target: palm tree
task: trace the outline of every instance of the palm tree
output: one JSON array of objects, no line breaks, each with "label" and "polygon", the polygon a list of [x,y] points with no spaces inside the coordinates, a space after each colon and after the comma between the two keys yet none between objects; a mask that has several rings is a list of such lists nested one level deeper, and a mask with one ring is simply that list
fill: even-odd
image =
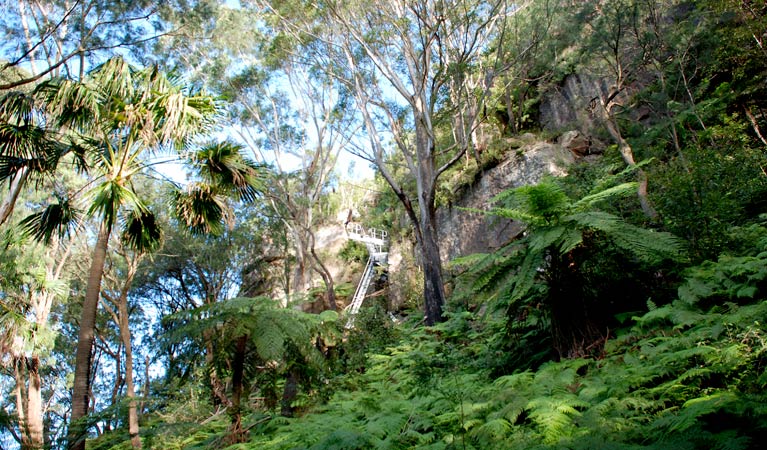
[{"label": "palm tree", "polygon": [[[670,234],[641,228],[628,223],[618,216],[596,209],[595,204],[636,189],[637,183],[626,183],[596,192],[574,201],[566,195],[563,188],[551,180],[545,180],[538,185],[520,187],[503,192],[496,197],[497,206],[488,211],[474,211],[523,222],[526,226],[523,237],[492,254],[466,258],[458,264],[475,265],[471,271],[474,291],[492,291],[500,298],[512,317],[525,317],[532,303],[537,308],[543,308],[548,316],[554,346],[561,356],[581,356],[591,353],[605,337],[605,323],[602,319],[610,315],[601,295],[593,289],[593,284],[601,284],[599,270],[614,271],[626,270],[619,264],[606,267],[595,267],[594,261],[604,260],[617,253],[615,261],[635,260],[637,264],[656,264],[667,258],[677,258],[681,253],[679,241]],[[619,273],[620,277],[627,278],[629,274]]]},{"label": "palm tree", "polygon": [[[152,214],[135,189],[131,178],[141,175],[147,166],[146,157],[160,151],[172,149],[179,151],[185,148],[194,136],[207,130],[217,109],[213,98],[206,94],[185,89],[175,80],[164,75],[155,67],[139,70],[133,69],[122,57],[113,57],[80,81],[56,80],[42,84],[40,90],[45,94],[56,127],[68,130],[77,136],[80,145],[89,149],[90,181],[84,195],[88,203],[87,216],[97,218],[98,231],[88,275],[77,344],[69,440],[70,448],[85,449],[85,428],[82,422],[88,411],[91,373],[91,352],[94,340],[94,329],[106,256],[110,238],[121,217],[125,217],[123,235],[139,251],[149,250],[154,245],[151,241],[159,237]],[[60,204],[49,206],[46,211],[28,220],[27,225],[36,229],[38,235],[49,236],[56,223],[47,212],[63,209]],[[134,446],[140,446],[137,421],[131,420],[129,427]]]},{"label": "palm tree", "polygon": [[9,191],[0,204],[0,225],[6,222],[12,213],[19,195],[30,178],[39,180],[41,176],[52,172],[60,158],[67,149],[60,141],[59,135],[47,126],[46,115],[46,105],[38,91],[8,91],[0,99],[0,183],[9,180]]}]

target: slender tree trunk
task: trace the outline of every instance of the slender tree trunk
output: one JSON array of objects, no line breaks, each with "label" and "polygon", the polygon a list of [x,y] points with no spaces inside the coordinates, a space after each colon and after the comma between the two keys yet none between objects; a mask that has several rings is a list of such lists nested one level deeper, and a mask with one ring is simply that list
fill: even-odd
[{"label": "slender tree trunk", "polygon": [[[134,379],[132,344],[129,322],[128,296],[141,258],[141,254],[128,255],[122,248],[118,253],[126,260],[127,270],[121,282],[114,283],[119,287],[119,295],[115,297],[106,292],[102,292],[102,297],[117,307],[116,311],[104,303],[105,307],[109,312],[118,326],[120,338],[125,355],[125,370],[124,374],[126,389],[126,397],[128,401],[128,415],[129,433],[131,440],[131,445],[135,448],[141,448],[142,444],[139,434],[138,411],[138,400],[136,399]],[[119,353],[116,361],[119,367]],[[118,368],[117,374],[121,373]]]},{"label": "slender tree trunk", "polygon": [[89,409],[92,349],[94,341],[95,324],[101,288],[101,284],[111,228],[110,224],[102,223],[100,227],[89,272],[79,327],[78,340],[76,351],[74,381],[72,399],[72,410],[68,433],[68,448],[72,450],[85,450],[85,442],[87,431],[84,419]]},{"label": "slender tree trunk", "polygon": [[205,344],[206,351],[205,356],[206,365],[210,371],[210,375],[209,375],[212,393],[212,401],[214,405],[219,405],[230,406],[230,401],[226,396],[224,384],[219,378],[214,365],[214,361],[213,330],[206,329],[203,333],[203,337]]},{"label": "slender tree trunk", "polygon": [[235,345],[235,352],[232,364],[232,406],[230,412],[231,421],[230,434],[230,440],[232,444],[244,442],[245,438],[242,428],[242,413],[241,406],[244,378],[244,366],[245,354],[248,338],[247,334],[238,338]]},{"label": "slender tree trunk", "polygon": [[10,184],[10,189],[8,194],[0,204],[0,225],[6,222],[12,213],[21,190],[25,183],[28,173],[28,169],[25,167],[18,171],[15,175]]},{"label": "slender tree trunk", "polygon": [[150,392],[150,378],[149,374],[150,364],[150,358],[148,354],[145,357],[144,375],[143,394],[143,398],[142,398],[138,408],[138,416],[142,417],[144,413],[145,401],[149,398]]},{"label": "slender tree trunk", "polygon": [[296,254],[296,258],[292,284],[292,290],[294,295],[298,295],[305,292],[309,282],[307,275],[311,270],[307,267],[307,256],[306,241],[301,234],[299,230],[296,226],[293,226],[285,221],[286,225],[293,236],[294,243],[294,247]]},{"label": "slender tree trunk", "polygon": [[118,306],[120,326],[119,324],[121,339],[122,339],[125,353],[125,368],[126,396],[129,402],[128,411],[129,434],[133,448],[141,448],[142,444],[139,434],[139,428],[137,406],[137,402],[135,394],[133,367],[133,359],[131,337],[129,327],[127,297],[121,295]]},{"label": "slender tree trunk", "polygon": [[310,253],[315,263],[315,268],[322,278],[326,288],[328,304],[330,309],[337,312],[337,305],[334,286],[334,282],[331,274],[320,258],[317,254],[315,248],[315,238],[314,234],[311,230],[307,229],[307,232],[309,236],[310,246]]},{"label": "slender tree trunk", "polygon": [[[622,135],[615,120],[610,116],[605,107],[603,107],[605,116],[605,124],[609,133],[618,144],[620,153],[625,163],[630,166],[634,166],[636,164],[632,147],[625,139]],[[654,208],[648,194],[648,178],[646,173],[640,167],[637,171],[637,178],[638,184],[637,195],[643,212],[647,218],[654,220],[658,217],[658,213]]]},{"label": "slender tree trunk", "polygon": [[298,395],[298,377],[294,370],[291,369],[285,382],[281,404],[281,415],[285,417],[293,417],[293,410],[292,403]]}]

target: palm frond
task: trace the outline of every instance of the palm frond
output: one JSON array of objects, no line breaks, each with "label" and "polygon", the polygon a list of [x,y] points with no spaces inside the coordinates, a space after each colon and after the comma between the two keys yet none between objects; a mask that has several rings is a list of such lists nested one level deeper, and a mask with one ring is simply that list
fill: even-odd
[{"label": "palm frond", "polygon": [[177,218],[194,233],[199,234],[211,233],[219,236],[224,230],[223,222],[231,222],[231,217],[228,206],[213,186],[201,183],[195,183],[190,185],[185,189],[177,189],[172,192],[172,202]]},{"label": "palm frond", "polygon": [[21,170],[25,169],[30,173],[42,174],[51,171],[56,165],[61,155],[65,152],[65,148],[58,143],[51,132],[46,128],[41,107],[37,105],[38,100],[29,94],[18,92],[9,92],[0,99],[0,181],[13,177]]},{"label": "palm frond", "polygon": [[105,180],[92,189],[89,194],[92,198],[88,212],[88,216],[97,215],[103,218],[109,226],[115,224],[121,207],[126,206],[131,209],[145,208],[135,192],[131,189],[125,186],[118,180]]},{"label": "palm frond", "polygon": [[32,95],[18,91],[11,91],[0,97],[0,121],[10,123],[21,125],[27,125],[31,124],[35,121],[35,117],[40,113],[40,108],[37,103],[37,99]]},{"label": "palm frond", "polygon": [[132,68],[125,58],[121,56],[114,56],[91,71],[89,75],[101,88],[109,100],[113,101],[119,99],[132,99],[136,93],[136,89],[134,83],[134,74],[137,70]]},{"label": "palm frond", "polygon": [[54,79],[41,84],[36,90],[43,97],[54,120],[54,125],[59,127],[80,130],[85,130],[98,123],[102,120],[101,107],[105,100],[103,95],[92,85],[85,82],[79,82],[67,80]]},{"label": "palm frond", "polygon": [[143,253],[155,251],[161,245],[163,235],[162,230],[153,213],[147,209],[142,208],[132,210],[128,213],[123,225],[123,230],[121,234],[122,239],[129,247],[135,251]]},{"label": "palm frond", "polygon": [[241,200],[247,202],[253,202],[259,193],[265,190],[265,168],[248,159],[243,156],[243,149],[241,145],[226,141],[204,146],[192,155],[192,160],[202,178],[226,190],[232,190],[237,193]]},{"label": "palm frond", "polygon": [[23,229],[37,240],[49,245],[54,235],[63,238],[70,236],[80,222],[82,215],[82,211],[74,207],[68,199],[60,199],[57,203],[50,204],[42,211],[31,215],[22,220],[20,224]]}]

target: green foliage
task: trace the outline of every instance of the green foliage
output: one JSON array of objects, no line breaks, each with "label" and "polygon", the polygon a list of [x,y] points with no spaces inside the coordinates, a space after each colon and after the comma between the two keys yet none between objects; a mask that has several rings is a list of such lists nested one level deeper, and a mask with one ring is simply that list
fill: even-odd
[{"label": "green foliage", "polygon": [[720,256],[717,262],[708,261],[688,270],[686,282],[679,289],[679,298],[683,301],[690,304],[720,304],[733,301],[742,302],[757,298],[757,295],[764,295],[765,279],[767,275],[767,252],[762,251],[758,255],[737,257],[725,255]]},{"label": "green foliage", "polygon": [[409,330],[398,343],[370,356],[365,372],[347,375],[345,387],[337,391],[325,405],[315,407],[309,414],[296,419],[264,418],[251,429],[251,442],[232,448],[247,449],[343,449],[370,448],[393,449],[424,448],[438,449],[619,448],[750,448],[766,432],[763,388],[767,382],[767,330],[763,324],[767,302],[706,312],[697,309],[695,322],[687,321],[681,312],[689,307],[682,303],[659,308],[639,318],[637,325],[609,342],[601,360],[575,359],[546,363],[536,370],[488,379],[488,373],[467,362],[477,357],[471,341],[476,338],[465,327],[482,326],[469,316],[457,314],[433,330]]},{"label": "green foliage", "polygon": [[347,240],[338,253],[338,257],[342,260],[348,263],[364,263],[368,257],[368,253],[366,247],[360,242],[352,240]]},{"label": "green foliage", "polygon": [[334,318],[327,315],[319,316],[302,313],[293,309],[279,307],[273,300],[265,297],[258,298],[237,298],[211,304],[192,310],[184,310],[164,319],[172,323],[171,331],[166,338],[169,342],[177,342],[189,339],[197,340],[202,339],[205,330],[220,330],[222,340],[228,340],[244,335],[248,336],[259,359],[263,361],[280,361],[286,352],[287,344],[291,345],[304,357],[317,360],[316,350],[311,344],[315,328],[326,322],[334,322]]},{"label": "green foliage", "polygon": [[[595,205],[635,190],[635,183],[626,183],[597,190],[576,201],[570,199],[561,186],[549,179],[535,186],[526,186],[506,191],[495,198],[500,205],[485,213],[523,222],[528,226],[524,236],[492,254],[460,260],[453,264],[468,266],[458,293],[464,297],[479,294],[488,295],[497,306],[507,309],[510,336],[527,344],[531,341],[544,342],[539,333],[549,328],[554,346],[562,357],[590,354],[602,347],[597,343],[604,338],[615,314],[633,306],[627,301],[615,305],[616,285],[623,283],[627,287],[634,283],[632,303],[636,304],[638,288],[643,282],[638,274],[649,280],[648,266],[656,266],[665,259],[680,258],[681,242],[671,235],[634,226],[616,215],[594,209]],[[633,282],[626,275],[628,271],[637,273]],[[542,349],[534,347],[533,354],[543,355]]]}]

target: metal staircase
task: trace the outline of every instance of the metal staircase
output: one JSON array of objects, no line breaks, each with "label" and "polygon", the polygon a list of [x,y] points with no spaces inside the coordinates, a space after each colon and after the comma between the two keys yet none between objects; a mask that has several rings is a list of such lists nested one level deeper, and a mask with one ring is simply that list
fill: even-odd
[{"label": "metal staircase", "polygon": [[345,309],[348,313],[348,317],[346,325],[347,329],[353,327],[355,314],[356,316],[366,296],[370,285],[376,274],[376,266],[386,265],[389,253],[385,251],[388,235],[385,231],[372,228],[365,230],[360,224],[353,224],[351,231],[348,231],[348,237],[353,240],[361,242],[365,244],[369,254],[369,258],[364,271],[351,302]]}]

